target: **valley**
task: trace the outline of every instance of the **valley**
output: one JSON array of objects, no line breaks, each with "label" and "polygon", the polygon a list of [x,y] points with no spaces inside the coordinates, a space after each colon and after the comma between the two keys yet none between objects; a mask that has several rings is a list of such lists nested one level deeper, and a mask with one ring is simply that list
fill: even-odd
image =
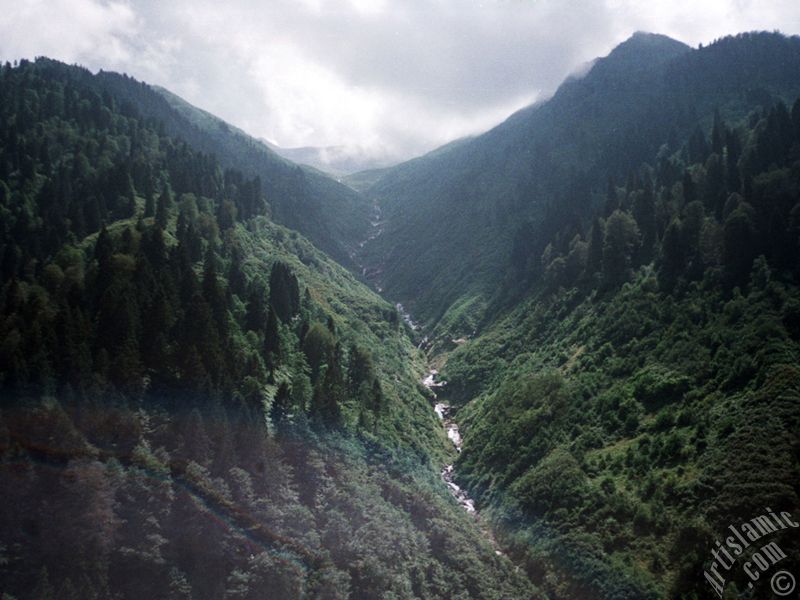
[{"label": "valley", "polygon": [[[607,597],[622,598],[693,597],[703,576],[702,557],[693,552],[730,514],[747,515],[764,502],[795,508],[797,462],[791,458],[796,420],[798,340],[793,318],[797,293],[797,248],[794,234],[766,234],[770,217],[796,222],[796,148],[788,137],[800,116],[797,42],[755,34],[728,38],[696,51],[661,36],[636,34],[580,78],[565,82],[549,102],[523,110],[487,134],[383,171],[360,190],[382,206],[382,234],[362,246],[361,260],[380,274],[381,293],[417,316],[427,337],[424,348],[446,381],[447,409],[438,405],[440,415],[457,410],[458,428],[446,424],[460,451],[444,478],[466,510],[477,510],[512,558],[547,595],[557,598]],[[774,42],[782,66],[743,83],[739,51]],[[765,455],[772,436],[785,441],[764,474],[750,471],[746,455]],[[749,88],[770,89],[776,104],[769,110],[741,93]],[[760,402],[778,417],[773,424],[746,425]],[[687,96],[695,99],[691,115],[682,104]]]},{"label": "valley", "polygon": [[[637,33],[544,99],[488,130],[404,163],[337,179],[279,156],[265,144],[164,89],[45,58],[0,66],[0,482],[9,499],[0,511],[0,592],[5,600],[168,598],[172,600],[253,599],[391,599],[698,600],[717,596],[704,575],[717,535],[767,509],[799,515],[800,495],[800,37],[748,32],[695,48],[661,35]],[[751,584],[741,573],[728,582],[728,597],[767,597],[769,578]],[[800,568],[800,540],[790,528],[775,533],[789,570]]]},{"label": "valley", "polygon": [[[421,382],[430,394],[434,412],[441,422],[447,436],[457,453],[461,452],[462,442],[458,425],[451,416],[451,407],[447,402],[439,401],[436,390],[441,390],[448,383],[437,379],[438,370],[429,366],[429,372]],[[454,463],[447,463],[441,470],[441,478],[454,498],[463,509],[477,518],[474,502],[468,495],[455,481]],[[428,350],[429,337],[425,335],[420,326],[406,310],[401,303],[396,303],[396,309],[401,319],[419,341],[416,347],[424,352]],[[358,243],[358,250],[363,251],[364,247],[382,235],[384,224],[381,219],[380,204],[376,201],[373,208],[373,216],[370,222],[371,228],[369,236]],[[370,269],[361,264],[359,252],[355,251],[351,256],[365,281],[370,282],[378,293],[383,292],[377,281],[382,269],[381,265]],[[495,546],[497,545],[491,533],[485,529],[485,533]],[[435,357],[430,362],[440,362],[447,357]]]}]

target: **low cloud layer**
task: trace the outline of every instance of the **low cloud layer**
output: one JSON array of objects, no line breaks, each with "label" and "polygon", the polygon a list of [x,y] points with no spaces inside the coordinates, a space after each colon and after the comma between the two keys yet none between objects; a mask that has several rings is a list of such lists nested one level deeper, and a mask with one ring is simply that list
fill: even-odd
[{"label": "low cloud layer", "polygon": [[452,139],[487,129],[518,109],[553,91],[565,76],[596,56],[604,55],[638,29],[663,33],[690,44],[706,43],[725,34],[758,29],[800,33],[800,5],[794,0],[656,0],[646,3],[630,0],[493,0],[272,0],[264,1],[150,0],[0,0],[0,59],[9,60],[45,55],[93,69],[116,70],[164,87],[255,135],[287,147],[344,145],[394,157],[406,157],[429,150]]}]

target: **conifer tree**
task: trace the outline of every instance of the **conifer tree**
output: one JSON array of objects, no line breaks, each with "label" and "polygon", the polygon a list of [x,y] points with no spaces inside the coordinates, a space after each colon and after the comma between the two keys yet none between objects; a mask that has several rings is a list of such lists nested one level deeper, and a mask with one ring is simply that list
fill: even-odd
[{"label": "conifer tree", "polygon": [[643,188],[640,193],[636,194],[632,209],[632,213],[641,234],[641,250],[639,259],[641,263],[646,263],[651,259],[654,246],[656,242],[656,223],[655,206],[652,185],[648,177],[645,182]]},{"label": "conifer tree", "polygon": [[753,209],[749,204],[743,203],[731,213],[725,221],[723,228],[723,260],[731,285],[742,285],[746,283],[752,267],[753,261],[758,254],[756,245],[757,241],[755,227],[752,217]]},{"label": "conifer tree", "polygon": [[726,184],[728,189],[732,192],[737,192],[741,190],[741,182],[740,178],[739,161],[742,153],[741,142],[738,133],[734,130],[727,130],[726,135],[725,169],[726,173]]},{"label": "conifer tree", "polygon": [[711,152],[716,154],[721,157],[723,153],[725,128],[724,124],[722,120],[719,112],[716,108],[714,112],[711,140]]},{"label": "conifer tree", "polygon": [[662,288],[668,291],[672,290],[678,278],[684,270],[685,262],[683,247],[681,241],[682,236],[681,231],[680,221],[674,218],[667,228],[662,239],[659,274],[660,283]]},{"label": "conifer tree", "polygon": [[166,229],[168,223],[170,207],[171,207],[171,199],[169,189],[164,189],[158,199],[155,221],[157,226],[162,229]]},{"label": "conifer tree", "polygon": [[640,244],[640,234],[635,221],[628,213],[618,210],[610,216],[606,225],[603,247],[603,280],[605,286],[616,286],[627,280],[634,255]]},{"label": "conifer tree", "polygon": [[274,370],[280,362],[282,355],[281,342],[281,338],[279,320],[277,313],[274,309],[269,309],[264,332],[264,353],[266,357],[268,367]]},{"label": "conifer tree", "polygon": [[289,323],[299,310],[300,302],[299,286],[296,278],[289,268],[285,263],[279,261],[274,263],[270,275],[269,285],[270,291],[270,305],[277,313],[277,315],[283,323]]},{"label": "conifer tree", "polygon": [[266,308],[264,304],[263,292],[254,285],[249,293],[245,317],[245,328],[258,333],[264,331],[266,324]]},{"label": "conifer tree", "polygon": [[587,258],[586,272],[590,277],[601,270],[602,265],[604,232],[604,223],[596,216],[592,225]]},{"label": "conifer tree", "polygon": [[270,409],[270,420],[274,425],[278,425],[286,420],[290,412],[291,406],[291,394],[287,382],[282,382],[278,387]]}]

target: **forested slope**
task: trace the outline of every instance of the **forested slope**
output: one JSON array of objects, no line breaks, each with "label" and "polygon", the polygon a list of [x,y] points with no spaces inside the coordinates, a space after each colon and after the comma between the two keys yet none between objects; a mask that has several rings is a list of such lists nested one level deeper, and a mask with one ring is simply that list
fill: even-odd
[{"label": "forested slope", "polygon": [[123,113],[129,105],[145,118],[153,119],[166,134],[181,139],[198,151],[215,156],[222,168],[234,168],[249,178],[258,179],[270,209],[270,215],[275,222],[299,231],[319,248],[343,264],[349,264],[351,253],[357,242],[366,237],[371,206],[352,190],[318,171],[297,165],[277,155],[261,142],[214,116],[197,108],[165,89],[151,86],[118,73],[101,71],[95,75],[79,67],[67,67],[59,62],[42,58],[36,61],[36,68],[47,76],[89,87],[102,97],[103,93],[115,96]]},{"label": "forested slope", "polygon": [[[319,248],[345,266],[352,268],[352,255],[361,240],[367,238],[372,204],[351,189],[316,169],[285,160],[262,142],[216,117],[191,105],[181,98],[162,88],[155,88],[167,101],[174,110],[191,124],[189,128],[171,113],[160,110],[153,111],[153,116],[163,122],[175,124],[168,131],[188,141],[197,149],[215,154],[225,166],[234,167],[253,177],[261,177],[266,196],[272,208],[271,215],[276,222],[302,233]],[[108,74],[112,79],[120,76]]]},{"label": "forested slope", "polygon": [[244,598],[453,597],[533,597],[534,591],[490,545],[442,487],[432,467],[448,448],[420,383],[422,359],[409,341],[396,311],[297,233],[272,222],[264,190],[271,182],[233,170],[175,137],[129,96],[97,83],[84,71],[43,60],[0,68],[0,394],[0,477],[5,499],[0,510],[0,589],[6,598]]},{"label": "forested slope", "polygon": [[[456,338],[469,333],[497,311],[492,305],[517,301],[497,293],[522,245],[539,244],[537,255],[545,248],[549,215],[561,212],[585,222],[594,207],[602,205],[609,179],[623,184],[629,172],[645,162],[655,164],[662,151],[671,154],[700,126],[708,131],[716,108],[725,119],[738,119],[778,98],[790,103],[800,91],[800,39],[774,34],[745,34],[725,39],[696,50],[663,36],[639,33],[596,62],[585,76],[566,80],[552,98],[520,111],[491,131],[382,172],[366,193],[380,202],[385,220],[384,233],[367,246],[364,258],[388,296],[402,302],[425,322]],[[531,239],[531,226],[544,228]]]},{"label": "forested slope", "polygon": [[[497,314],[493,323],[450,354],[444,374],[451,400],[464,406],[457,415],[465,442],[455,470],[534,581],[554,598],[717,598],[704,575],[727,528],[772,511],[800,512],[800,410],[800,101],[788,107],[780,101],[729,123],[717,115],[710,127],[696,130],[685,143],[630,172],[625,186],[611,185],[589,224],[557,212],[548,215],[549,230],[530,229],[530,244],[519,246],[508,283],[498,294],[523,300]],[[745,576],[740,563],[731,571],[726,593],[733,598],[753,584],[755,597],[770,596],[768,576],[754,581]],[[771,537],[787,555],[780,567],[795,571],[800,562],[797,533],[789,529]]]}]

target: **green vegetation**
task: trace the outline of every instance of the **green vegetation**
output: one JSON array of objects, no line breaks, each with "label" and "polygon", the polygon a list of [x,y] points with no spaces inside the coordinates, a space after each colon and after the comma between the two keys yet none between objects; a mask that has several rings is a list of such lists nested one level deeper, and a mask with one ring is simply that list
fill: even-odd
[{"label": "green vegetation", "polygon": [[[730,127],[717,115],[709,131],[697,130],[683,146],[631,174],[625,187],[609,186],[604,204],[587,231],[572,219],[550,219],[553,232],[540,256],[517,254],[513,280],[526,282],[525,299],[501,316],[476,339],[451,352],[445,372],[451,399],[465,405],[458,415],[465,441],[455,472],[499,530],[502,540],[546,593],[559,598],[606,597],[623,598],[714,597],[703,576],[715,544],[730,524],[745,521],[769,508],[794,512],[798,509],[800,365],[800,99],[789,109],[780,102]],[[800,543],[789,532],[776,538],[789,557],[784,567],[798,566]],[[748,584],[740,569],[734,574],[740,591]],[[759,582],[755,592],[769,595],[768,582]]]},{"label": "green vegetation", "polygon": [[461,322],[446,317],[467,299],[486,307],[478,321],[492,321],[499,309],[508,309],[520,300],[506,280],[517,275],[508,268],[515,256],[538,258],[564,218],[581,222],[587,230],[587,220],[604,203],[609,176],[619,183],[644,163],[657,165],[664,145],[669,156],[700,126],[707,132],[711,127],[715,107],[728,122],[737,122],[756,109],[770,106],[776,99],[792,102],[800,93],[800,39],[765,33],[728,37],[701,49],[692,49],[665,36],[639,33],[596,62],[584,77],[566,80],[551,99],[522,110],[482,136],[459,141],[426,155],[378,173],[377,181],[368,186],[369,178],[353,176],[381,206],[385,220],[384,233],[366,246],[362,262],[381,275],[379,282],[387,296],[403,303],[422,323],[435,328],[440,337],[460,338],[473,332],[469,329],[448,330],[444,324]]},{"label": "green vegetation", "polygon": [[[167,110],[155,99],[132,98],[138,105],[153,106],[152,112],[145,113],[165,123],[168,133],[186,140],[195,148],[218,156],[224,167],[236,168],[251,176],[260,178],[272,210],[271,216],[274,221],[301,233],[317,247],[345,266],[353,268],[352,255],[359,242],[367,237],[372,204],[348,187],[310,167],[296,165],[283,159],[261,142],[214,116],[193,106],[163,88],[155,88],[153,92],[147,89],[147,96],[161,94],[173,110]],[[117,75],[107,74],[110,81],[118,82]],[[125,84],[124,90],[135,89]]]},{"label": "green vegetation", "polygon": [[102,71],[95,75],[79,67],[68,67],[56,61],[40,58],[31,66],[41,75],[92,90],[99,95],[113,96],[124,114],[131,110],[151,121],[156,130],[187,143],[195,150],[213,156],[223,169],[235,169],[248,178],[257,180],[268,203],[271,219],[304,235],[318,248],[346,266],[351,266],[351,254],[359,241],[366,237],[372,204],[348,187],[313,169],[296,165],[280,157],[262,143],[216,117],[191,105],[163,88],[154,88],[124,75]]},{"label": "green vegetation", "polygon": [[[523,565],[532,581],[554,598],[715,598],[704,577],[715,541],[730,525],[779,506],[797,515],[800,334],[796,318],[800,299],[800,38],[756,32],[720,40],[695,50],[659,35],[637,34],[595,64],[585,76],[565,81],[550,101],[524,109],[490,132],[368,177],[355,178],[383,208],[384,233],[366,246],[365,260],[388,295],[402,302],[432,330],[432,353],[447,355],[444,392],[455,407],[465,445],[454,470],[517,563]],[[800,564],[798,541],[785,534],[778,540],[789,556],[787,569]],[[748,584],[740,568],[726,592],[735,598]],[[769,594],[767,582],[756,584],[755,597]]]},{"label": "green vegetation", "polygon": [[43,60],[0,68],[0,391],[0,482],[6,498],[0,515],[0,586],[5,598],[258,598],[348,598],[533,597],[531,585],[488,542],[440,484],[434,468],[447,451],[446,440],[419,382],[424,368],[394,309],[296,232],[274,223],[262,188],[272,183],[225,168],[215,159],[166,134],[164,126],[140,113],[136,104],[105,89],[84,71]]},{"label": "green vegetation", "polygon": [[[483,136],[460,140],[405,165],[353,175],[350,188],[279,158],[257,141],[168,93],[115,74],[96,74],[45,59],[0,67],[0,482],[7,498],[0,513],[0,590],[6,598],[422,598],[685,599],[716,598],[703,573],[727,527],[772,510],[800,516],[800,488],[800,39],[765,33],[735,36],[696,50],[664,37],[637,33],[581,77],[566,81],[551,100],[527,108]],[[420,381],[427,368],[398,312],[345,269],[358,262],[427,325],[430,354],[448,382],[436,392],[450,403],[465,443],[456,459]],[[477,502],[481,527],[455,503],[435,473],[453,459],[455,478]],[[800,573],[800,540],[790,531],[773,534],[787,556],[781,568]],[[381,229],[355,257],[376,201],[381,206]],[[725,597],[749,597],[742,571],[735,567]],[[506,554],[498,556],[482,528],[489,524]],[[767,595],[769,579],[761,578],[751,597]]]}]

